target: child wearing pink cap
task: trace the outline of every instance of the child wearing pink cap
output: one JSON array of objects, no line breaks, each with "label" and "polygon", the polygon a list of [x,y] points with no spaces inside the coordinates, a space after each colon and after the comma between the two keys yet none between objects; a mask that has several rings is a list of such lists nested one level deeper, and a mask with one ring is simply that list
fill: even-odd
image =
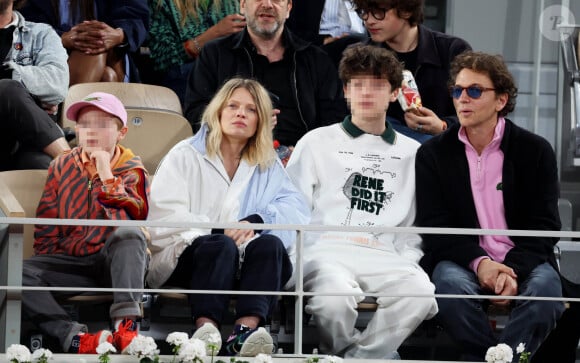
[{"label": "child wearing pink cap", "polygon": [[[23,272],[23,286],[56,286],[79,287],[79,292],[26,291],[22,293],[24,310],[42,332],[58,339],[64,352],[95,353],[98,345],[106,341],[114,344],[119,351],[124,353],[133,338],[138,334],[137,321],[141,314],[140,304],[141,292],[115,292],[110,314],[114,331],[103,330],[93,334],[88,333],[86,325],[73,321],[58,303],[56,297],[79,294],[84,288],[107,287],[126,289],[143,289],[147,258],[145,237],[140,228],[100,226],[59,226],[37,225],[35,229],[34,256],[24,261]],[[148,213],[148,174],[139,157],[119,144],[127,132],[127,114],[123,105],[114,95],[98,92],[87,96],[82,100],[71,105],[66,112],[67,117],[77,123],[76,128],[79,145],[53,161],[48,170],[48,177],[37,211],[37,217],[43,218],[125,220],[145,220]]]}]

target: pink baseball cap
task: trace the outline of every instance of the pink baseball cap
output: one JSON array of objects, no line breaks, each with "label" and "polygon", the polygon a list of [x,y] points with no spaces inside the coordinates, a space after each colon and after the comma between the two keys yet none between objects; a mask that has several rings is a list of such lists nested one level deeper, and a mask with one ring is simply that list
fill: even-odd
[{"label": "pink baseball cap", "polygon": [[102,92],[95,92],[88,95],[81,100],[70,105],[66,111],[66,117],[72,121],[77,121],[79,112],[84,108],[89,106],[93,106],[118,118],[122,121],[124,127],[127,125],[127,113],[123,104],[118,98],[110,94]]}]

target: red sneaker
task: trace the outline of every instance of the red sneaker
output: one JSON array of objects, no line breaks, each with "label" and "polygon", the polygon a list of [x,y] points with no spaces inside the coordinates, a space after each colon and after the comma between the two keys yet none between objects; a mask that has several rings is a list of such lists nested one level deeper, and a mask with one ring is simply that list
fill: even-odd
[{"label": "red sneaker", "polygon": [[113,343],[117,350],[122,354],[127,354],[126,350],[131,342],[138,334],[137,326],[137,322],[133,320],[129,319],[123,319],[120,324],[117,330],[113,334]]},{"label": "red sneaker", "polygon": [[77,335],[72,339],[71,346],[69,352],[73,353],[84,354],[96,354],[96,348],[102,343],[106,342],[113,343],[113,336],[110,331],[106,330],[102,330],[94,334],[86,333]]}]

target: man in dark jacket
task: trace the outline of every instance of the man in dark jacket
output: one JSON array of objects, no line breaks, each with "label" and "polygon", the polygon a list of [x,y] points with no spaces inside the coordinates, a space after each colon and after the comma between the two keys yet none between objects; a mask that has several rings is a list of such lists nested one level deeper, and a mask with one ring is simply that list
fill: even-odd
[{"label": "man in dark jacket", "polygon": [[250,77],[259,80],[268,90],[273,98],[277,123],[274,129],[274,136],[282,145],[293,146],[302,135],[314,128],[342,121],[347,112],[337,71],[326,54],[319,49],[295,37],[284,25],[292,6],[292,0],[259,1],[255,0],[240,0],[240,10],[245,16],[248,25],[244,31],[206,43],[189,77],[185,101],[185,115],[195,131],[199,128],[200,118],[206,106],[218,88],[226,81],[234,76]]},{"label": "man in dark jacket", "polygon": [[421,142],[444,131],[452,124],[457,122],[454,107],[445,85],[449,77],[449,64],[459,54],[472,48],[464,39],[434,31],[420,24],[424,20],[423,0],[351,0],[359,16],[364,22],[370,37],[367,42],[394,51],[397,57],[413,75],[421,97],[423,107],[405,112],[397,102],[390,106],[387,115],[397,121],[390,120],[396,130]]},{"label": "man in dark jacket", "polygon": [[[450,92],[460,121],[446,132],[425,142],[419,150],[416,158],[417,210],[416,225],[423,227],[436,227],[558,231],[561,226],[558,211],[559,184],[556,159],[552,147],[546,140],[515,125],[504,117],[514,109],[517,92],[512,76],[501,58],[483,53],[465,52],[454,59],[450,72]],[[565,309],[562,301],[526,300],[537,296],[562,298],[562,286],[553,251],[557,238],[539,236],[475,235],[444,235],[424,234],[423,239],[424,256],[420,263],[431,275],[437,294],[490,295],[491,299],[438,298],[440,321],[448,333],[457,340],[467,355],[463,360],[483,361],[488,347],[505,342],[515,351],[521,342],[532,356],[553,328]],[[509,320],[498,339],[494,334],[485,311],[489,304],[512,307]],[[522,300],[501,299],[518,295]]]}]

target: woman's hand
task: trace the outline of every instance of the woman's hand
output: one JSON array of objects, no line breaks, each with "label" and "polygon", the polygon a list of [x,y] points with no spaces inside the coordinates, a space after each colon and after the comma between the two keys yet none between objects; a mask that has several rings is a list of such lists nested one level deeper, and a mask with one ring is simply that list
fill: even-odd
[{"label": "woman's hand", "polygon": [[63,46],[68,49],[74,49],[90,55],[94,55],[103,53],[123,43],[125,35],[122,29],[115,29],[111,27],[106,23],[94,20],[84,21],[72,27],[70,31],[63,34],[62,37]]},{"label": "woman's hand", "polygon": [[[235,241],[236,245],[239,246],[247,241],[253,237],[254,237],[254,230],[250,229],[225,229],[224,232],[225,235],[231,238]],[[250,223],[247,221],[240,221],[240,223]]]}]

